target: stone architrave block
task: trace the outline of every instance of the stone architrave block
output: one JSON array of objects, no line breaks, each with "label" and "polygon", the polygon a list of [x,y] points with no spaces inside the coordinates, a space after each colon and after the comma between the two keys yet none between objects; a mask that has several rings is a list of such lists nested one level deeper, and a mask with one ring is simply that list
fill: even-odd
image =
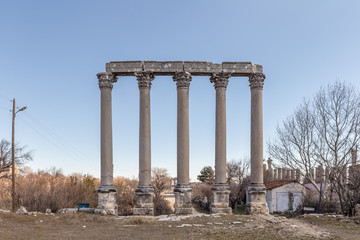
[{"label": "stone architrave block", "polygon": [[173,74],[176,72],[182,72],[183,70],[183,62],[181,61],[168,61],[164,62],[154,61],[144,61],[144,71],[147,72],[152,72],[157,75],[168,75]]},{"label": "stone architrave block", "polygon": [[258,64],[254,64],[252,65],[253,69],[253,73],[263,73],[263,66]]},{"label": "stone architrave block", "polygon": [[215,64],[211,62],[190,61],[185,61],[184,64],[184,70],[192,74],[193,75],[210,75],[213,73],[218,73],[222,71],[222,67],[221,64]]},{"label": "stone architrave block", "polygon": [[143,62],[141,61],[120,61],[118,62],[111,62],[107,64],[106,65],[106,71],[109,72],[113,73],[117,75],[124,76],[133,76],[135,72],[142,72],[143,70]]},{"label": "stone architrave block", "polygon": [[222,65],[222,71],[225,73],[230,73],[232,77],[233,76],[247,76],[252,73],[253,73],[253,66],[251,62],[223,62]]}]

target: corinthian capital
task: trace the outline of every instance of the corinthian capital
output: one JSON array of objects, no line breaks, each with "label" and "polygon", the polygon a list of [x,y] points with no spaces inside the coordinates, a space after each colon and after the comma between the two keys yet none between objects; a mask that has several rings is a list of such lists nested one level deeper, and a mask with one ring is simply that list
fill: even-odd
[{"label": "corinthian capital", "polygon": [[262,89],[264,84],[265,75],[262,73],[253,73],[255,74],[251,74],[249,78],[250,86],[251,89],[260,88]]},{"label": "corinthian capital", "polygon": [[230,74],[221,72],[222,73],[212,74],[212,76],[210,78],[210,82],[215,84],[214,85],[215,89],[219,87],[223,88],[227,88],[228,83],[228,79],[229,79],[231,75]]},{"label": "corinthian capital", "polygon": [[97,77],[99,81],[99,88],[103,88],[104,87],[112,89],[113,87],[113,83],[117,81],[117,77],[114,74],[106,72],[101,72],[97,74]]},{"label": "corinthian capital", "polygon": [[146,72],[138,72],[140,73],[135,73],[135,75],[137,79],[138,83],[138,88],[145,87],[151,88],[151,81],[154,80],[154,75],[152,73]]},{"label": "corinthian capital", "polygon": [[188,72],[185,71],[181,72],[177,72],[173,77],[174,82],[176,82],[177,88],[188,88],[192,79],[191,74]]}]

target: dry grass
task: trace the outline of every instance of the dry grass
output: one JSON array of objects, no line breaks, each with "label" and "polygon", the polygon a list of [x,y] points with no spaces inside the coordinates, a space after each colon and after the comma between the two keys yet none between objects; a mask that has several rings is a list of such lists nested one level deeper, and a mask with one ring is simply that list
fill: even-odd
[{"label": "dry grass", "polygon": [[[135,217],[120,219],[114,217],[93,215],[81,213],[73,214],[40,215],[36,216],[19,215],[9,213],[7,214],[0,214],[0,221],[1,239],[146,239],[150,240],[165,239],[185,239],[189,240],[212,239],[248,239],[250,240],[261,239],[355,239],[360,233],[360,228],[357,224],[340,222],[335,219],[319,218],[299,218],[283,219],[283,221],[276,223],[269,221],[275,217],[269,216],[230,215],[226,216],[195,217],[179,221],[158,221],[154,218],[140,217]],[[233,222],[242,222],[238,224],[233,224]],[[296,224],[296,228],[289,227]],[[181,227],[184,223],[186,226]],[[332,227],[336,232],[332,231]]]},{"label": "dry grass", "polygon": [[125,219],[124,218],[123,223],[127,225],[136,225],[147,224],[151,224],[156,222],[156,219],[154,218],[137,217],[136,217],[131,217],[133,218]]}]

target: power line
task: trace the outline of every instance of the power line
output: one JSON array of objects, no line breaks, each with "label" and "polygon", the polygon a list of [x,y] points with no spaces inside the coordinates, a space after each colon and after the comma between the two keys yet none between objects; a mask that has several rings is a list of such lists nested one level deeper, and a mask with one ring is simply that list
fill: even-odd
[{"label": "power line", "polygon": [[49,135],[52,136],[55,140],[75,154],[79,157],[85,159],[86,161],[90,160],[94,162],[98,163],[98,161],[94,159],[93,159],[77,149],[74,145],[68,142],[60,136],[50,129],[45,126],[42,122],[32,116],[28,113],[25,113],[26,116],[34,123],[38,126]]},{"label": "power line", "polygon": [[37,130],[37,129],[24,119],[21,117],[17,117],[22,121],[37,133],[53,145],[59,150],[70,157],[75,160],[81,161],[82,162],[87,164],[85,165],[91,168],[91,170],[98,170],[98,167],[93,166],[95,165],[89,166],[89,164],[93,164],[92,162],[81,160],[83,159],[79,159],[79,157],[74,156],[66,147],[62,147],[60,146],[45,135],[41,132]]},{"label": "power line", "polygon": [[12,101],[12,99],[10,99],[10,98],[5,96],[1,94],[0,93],[0,97],[5,99],[9,101]]}]

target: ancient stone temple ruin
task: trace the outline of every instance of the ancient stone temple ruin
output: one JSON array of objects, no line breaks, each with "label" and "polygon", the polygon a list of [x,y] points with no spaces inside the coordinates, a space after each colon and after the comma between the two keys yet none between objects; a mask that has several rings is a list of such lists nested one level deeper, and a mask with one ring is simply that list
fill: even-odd
[{"label": "ancient stone temple ruin", "polygon": [[212,187],[211,213],[232,213],[229,204],[229,197],[230,189],[226,182],[226,91],[228,83],[230,77],[249,77],[251,96],[251,184],[248,190],[249,194],[247,205],[247,213],[268,213],[266,202],[266,191],[263,181],[263,124],[262,95],[265,76],[262,71],[262,66],[248,62],[225,62],[218,64],[209,62],[173,61],[166,62],[148,61],[121,61],[106,63],[106,72],[97,73],[101,95],[101,185],[98,190],[98,212],[104,211],[110,214],[117,214],[117,207],[115,199],[116,190],[113,184],[112,127],[111,93],[113,86],[119,76],[135,76],[138,83],[140,99],[139,140],[139,184],[136,190],[137,203],[132,212],[136,215],[154,215],[153,195],[154,190],[151,184],[151,159],[150,96],[151,83],[156,75],[171,76],[177,87],[177,183],[174,189],[175,197],[175,214],[189,214],[193,212],[191,201],[192,188],[189,181],[189,87],[193,76],[210,76],[210,81],[214,84],[216,96],[215,157],[215,183]]}]

